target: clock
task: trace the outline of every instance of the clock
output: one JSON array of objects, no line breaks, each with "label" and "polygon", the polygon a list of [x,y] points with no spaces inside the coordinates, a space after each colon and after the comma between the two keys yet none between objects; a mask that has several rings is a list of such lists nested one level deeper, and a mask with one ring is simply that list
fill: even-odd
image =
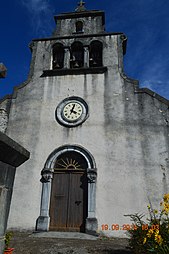
[{"label": "clock", "polygon": [[68,121],[72,122],[76,121],[81,118],[81,116],[83,112],[83,108],[81,104],[76,101],[72,102],[74,101],[70,102],[69,102],[64,106],[63,111],[63,117]]},{"label": "clock", "polygon": [[60,102],[56,109],[56,119],[60,124],[65,126],[68,127],[73,127],[77,126],[81,124],[87,119],[88,115],[88,105],[82,98],[74,96],[73,97],[69,97]]}]

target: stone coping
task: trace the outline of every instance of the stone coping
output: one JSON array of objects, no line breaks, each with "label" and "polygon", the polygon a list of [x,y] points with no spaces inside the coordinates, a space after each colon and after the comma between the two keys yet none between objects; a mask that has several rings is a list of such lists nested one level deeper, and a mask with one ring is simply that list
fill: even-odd
[{"label": "stone coping", "polygon": [[5,134],[1,132],[0,133],[0,161],[1,161],[8,164],[13,166],[16,167],[20,166],[23,163],[27,160],[29,159],[30,155],[29,151],[28,151],[23,147],[16,142]]}]

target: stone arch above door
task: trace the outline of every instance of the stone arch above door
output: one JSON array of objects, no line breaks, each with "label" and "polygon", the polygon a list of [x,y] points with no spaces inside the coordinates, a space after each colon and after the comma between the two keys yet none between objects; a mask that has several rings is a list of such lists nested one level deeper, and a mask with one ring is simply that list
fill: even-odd
[{"label": "stone arch above door", "polygon": [[78,145],[64,145],[54,150],[48,157],[45,163],[44,168],[41,172],[42,178],[41,177],[42,187],[41,204],[40,215],[37,220],[36,226],[36,230],[39,231],[48,231],[50,222],[49,211],[50,204],[51,190],[52,180],[54,172],[55,163],[56,163],[58,157],[67,152],[72,152],[76,153],[80,155],[85,159],[87,167],[88,191],[88,215],[86,220],[85,231],[87,233],[95,234],[97,230],[97,220],[95,215],[96,203],[96,183],[97,173],[95,161],[92,155],[84,148]]},{"label": "stone arch above door", "polygon": [[77,145],[64,145],[54,150],[49,156],[46,161],[44,168],[52,169],[54,166],[56,160],[59,155],[68,151],[73,151],[82,154],[82,155],[86,160],[88,165],[88,169],[96,169],[96,166],[95,161],[93,157],[90,153],[90,152],[86,150],[86,149],[81,146]]}]

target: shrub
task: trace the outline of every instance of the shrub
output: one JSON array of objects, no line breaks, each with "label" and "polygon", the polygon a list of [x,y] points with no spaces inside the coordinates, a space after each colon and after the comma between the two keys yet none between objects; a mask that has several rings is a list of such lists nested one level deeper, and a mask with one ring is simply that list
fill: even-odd
[{"label": "shrub", "polygon": [[5,249],[6,251],[9,247],[10,242],[12,237],[13,237],[13,233],[11,232],[9,232],[5,234]]},{"label": "shrub", "polygon": [[149,213],[149,217],[146,221],[146,223],[143,219],[144,215],[136,213],[137,214],[124,215],[130,217],[134,225],[135,230],[129,230],[128,232],[130,236],[129,243],[130,247],[133,251],[135,254],[144,253],[169,254],[169,193],[163,196],[163,200],[160,204],[160,210],[153,209],[151,205],[147,206]]}]

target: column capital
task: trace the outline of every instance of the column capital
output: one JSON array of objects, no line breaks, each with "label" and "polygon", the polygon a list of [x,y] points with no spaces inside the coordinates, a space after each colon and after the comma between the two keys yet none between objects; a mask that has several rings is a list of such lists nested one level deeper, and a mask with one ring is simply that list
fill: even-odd
[{"label": "column capital", "polygon": [[50,182],[53,177],[53,172],[50,170],[52,169],[44,168],[41,172],[42,177],[40,181],[43,183],[45,183]]},{"label": "column capital", "polygon": [[97,174],[96,170],[94,169],[89,169],[87,172],[87,177],[90,183],[95,183],[96,182]]}]

